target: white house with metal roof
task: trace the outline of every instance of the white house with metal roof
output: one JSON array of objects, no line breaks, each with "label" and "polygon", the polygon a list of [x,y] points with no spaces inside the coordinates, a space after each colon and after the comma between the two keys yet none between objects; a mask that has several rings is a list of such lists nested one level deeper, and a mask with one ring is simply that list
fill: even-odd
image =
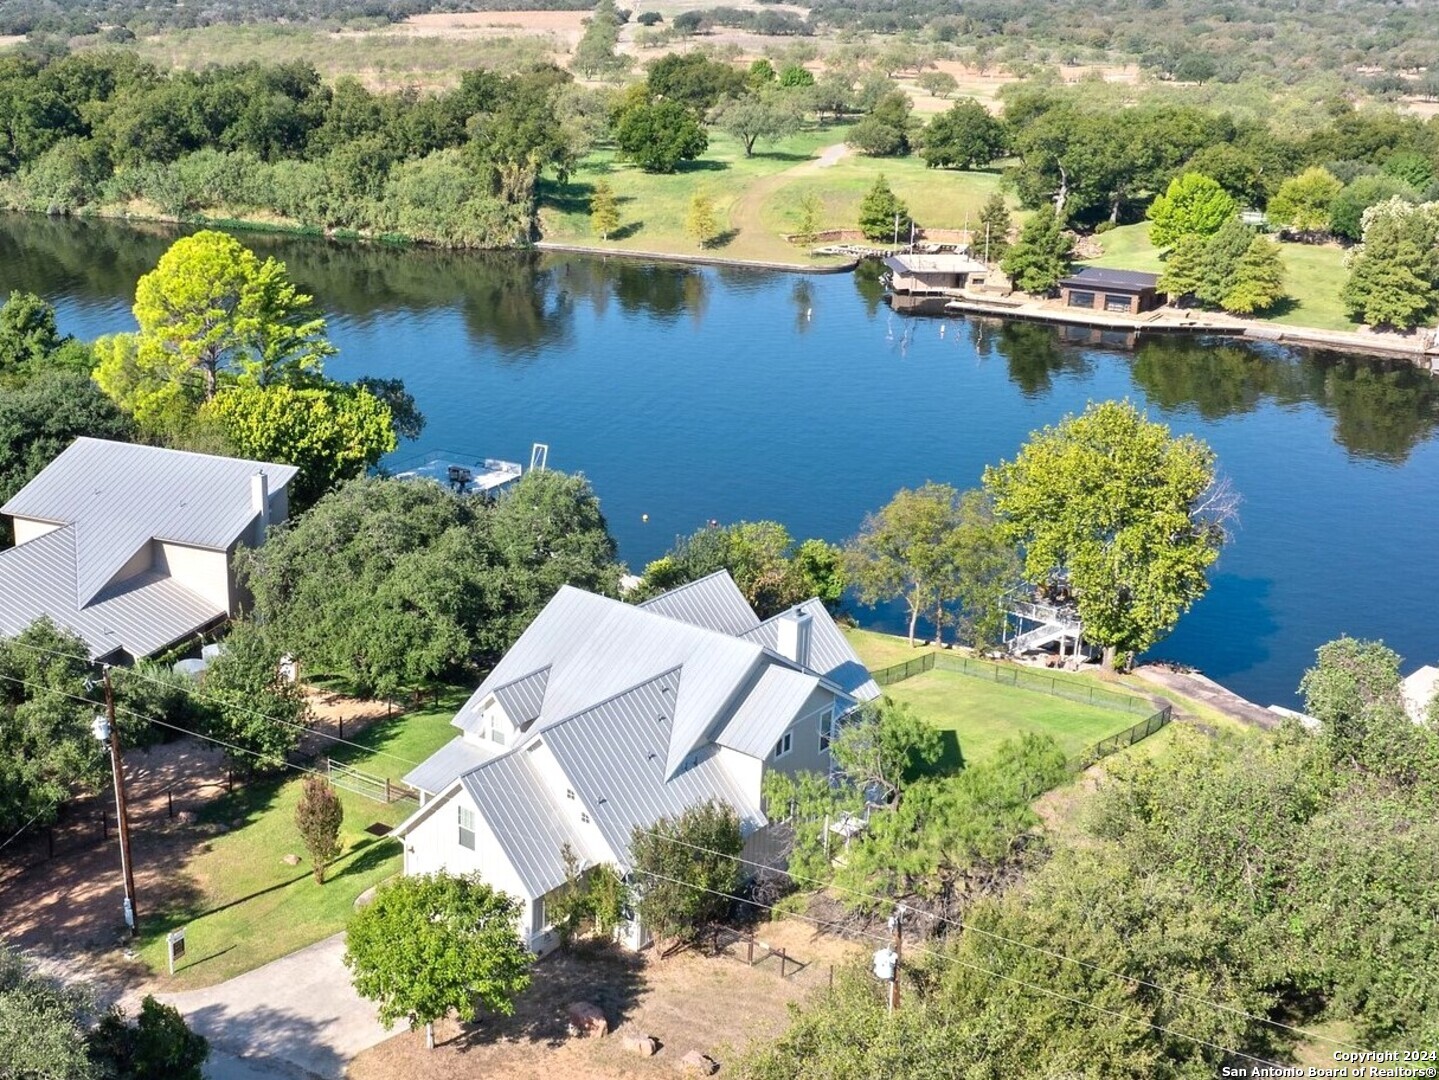
[{"label": "white house with metal roof", "polygon": [[298,469],[290,466],[80,437],[0,509],[14,525],[15,547],[0,552],[0,634],[18,634],[42,615],[83,637],[94,659],[140,659],[190,639],[222,622],[237,609],[237,592],[230,561],[238,545],[259,546],[269,526],[288,517],[288,488]]},{"label": "white house with metal roof", "polygon": [[[407,873],[478,873],[494,887],[523,900],[522,935],[538,953],[555,945],[545,899],[567,880],[562,850],[567,844],[584,868],[606,863],[628,873],[631,832],[714,798],[735,807],[748,840],[757,845],[767,823],[760,794],[766,769],[828,772],[830,739],[838,718],[880,692],[819,600],[809,601],[761,622],[727,573],[720,572],[636,606],[566,586],[560,590],[452,720],[462,733],[404,778],[421,793],[421,808],[397,828]],[[630,925],[626,940],[635,947],[647,940],[641,928]]]}]

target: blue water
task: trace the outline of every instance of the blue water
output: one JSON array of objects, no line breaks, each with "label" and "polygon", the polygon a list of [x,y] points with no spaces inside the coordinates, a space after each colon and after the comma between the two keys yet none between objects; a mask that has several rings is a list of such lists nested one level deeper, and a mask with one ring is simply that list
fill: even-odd
[{"label": "blue water", "polygon": [[[1428,602],[1439,592],[1437,399],[1427,375],[1350,359],[1208,342],[1159,342],[1140,349],[1061,344],[1047,328],[903,317],[876,303],[873,286],[848,275],[801,278],[778,274],[657,267],[574,258],[544,260],[348,250],[314,242],[255,239],[284,258],[331,316],[331,336],[340,349],[330,374],[401,376],[429,421],[420,443],[401,447],[397,460],[435,449],[527,461],[531,442],[549,442],[551,467],[585,472],[597,489],[624,558],[636,571],[685,533],[710,520],[776,518],[797,535],[843,540],[899,487],[934,480],[976,486],[985,464],[1013,455],[1030,431],[1100,399],[1129,397],[1174,427],[1207,439],[1244,502],[1209,592],[1155,654],[1189,662],[1261,703],[1294,704],[1294,687],[1318,645],[1342,633],[1383,637],[1415,665],[1439,659],[1439,633]],[[164,238],[21,220],[0,227],[0,289],[23,287],[46,293],[57,303],[64,329],[83,338],[128,327],[132,282],[164,248]],[[901,612],[883,609],[872,617],[898,629]]]}]

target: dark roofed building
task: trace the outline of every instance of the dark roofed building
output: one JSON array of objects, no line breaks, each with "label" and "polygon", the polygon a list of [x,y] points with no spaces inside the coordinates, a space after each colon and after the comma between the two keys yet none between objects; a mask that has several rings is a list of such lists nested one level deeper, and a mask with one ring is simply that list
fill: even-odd
[{"label": "dark roofed building", "polygon": [[1062,301],[1067,308],[1087,309],[1114,314],[1137,314],[1157,308],[1161,303],[1157,288],[1158,275],[1142,272],[1092,267],[1083,267],[1059,282]]}]

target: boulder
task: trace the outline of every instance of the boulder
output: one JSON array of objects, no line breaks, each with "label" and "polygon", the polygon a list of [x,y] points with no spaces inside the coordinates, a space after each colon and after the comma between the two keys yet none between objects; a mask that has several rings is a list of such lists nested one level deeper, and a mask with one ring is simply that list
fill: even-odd
[{"label": "boulder", "polygon": [[680,1060],[679,1065],[681,1070],[688,1074],[695,1074],[703,1076],[711,1076],[719,1070],[719,1063],[707,1055],[695,1050],[687,1052]]},{"label": "boulder", "polygon": [[290,853],[283,856],[282,861],[289,866],[297,866],[300,864],[301,860],[299,856],[292,853]]},{"label": "boulder", "polygon": [[608,1031],[608,1022],[602,1010],[588,1002],[574,1002],[567,1007],[567,1016],[569,1027],[574,1034],[587,1038],[607,1035]]},{"label": "boulder", "polygon": [[626,1037],[623,1041],[623,1049],[644,1057],[653,1056],[659,1049],[658,1040],[648,1035],[641,1034]]}]

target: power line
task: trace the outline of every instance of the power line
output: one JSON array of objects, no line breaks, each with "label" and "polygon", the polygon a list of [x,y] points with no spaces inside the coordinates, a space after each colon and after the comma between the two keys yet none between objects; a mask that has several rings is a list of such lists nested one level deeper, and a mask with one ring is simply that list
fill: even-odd
[{"label": "power line", "polygon": [[[1133,984],[1272,1026],[1292,1033],[1347,1049],[1365,1051],[1363,1047],[1328,1037],[1313,1031],[1257,1015],[1236,1007],[1181,990],[1177,990],[1036,945],[1028,943],[967,923],[961,920],[911,908],[915,913],[952,927],[1034,952]],[[787,868],[778,867],[697,845],[650,830],[642,830],[646,835],[673,843],[699,852],[721,856],[756,869],[782,873],[792,881],[821,888],[832,888],[881,905],[890,905],[897,901],[851,887],[795,874]]]},{"label": "power line", "polygon": [[[1266,1066],[1281,1070],[1289,1067],[1278,1063],[1101,1006],[952,956],[920,947],[912,951],[946,962],[953,963],[1082,1007],[1188,1041]],[[635,868],[635,872],[654,879],[689,888],[773,912],[778,909],[774,906],[694,883]],[[840,924],[790,912],[783,912],[823,929]],[[889,937],[860,931],[859,935],[888,944]]]},{"label": "power line", "polygon": [[[413,768],[417,767],[420,763],[380,749],[372,748],[337,735],[293,721],[263,713],[257,710],[230,702],[225,702],[194,687],[184,687],[181,691],[190,697],[264,720],[283,725],[379,756],[389,757]],[[45,648],[12,638],[7,642],[39,653],[89,664],[95,663],[89,657]],[[174,688],[174,684],[168,683],[142,671],[137,666],[123,669],[129,674],[157,685]]]}]

